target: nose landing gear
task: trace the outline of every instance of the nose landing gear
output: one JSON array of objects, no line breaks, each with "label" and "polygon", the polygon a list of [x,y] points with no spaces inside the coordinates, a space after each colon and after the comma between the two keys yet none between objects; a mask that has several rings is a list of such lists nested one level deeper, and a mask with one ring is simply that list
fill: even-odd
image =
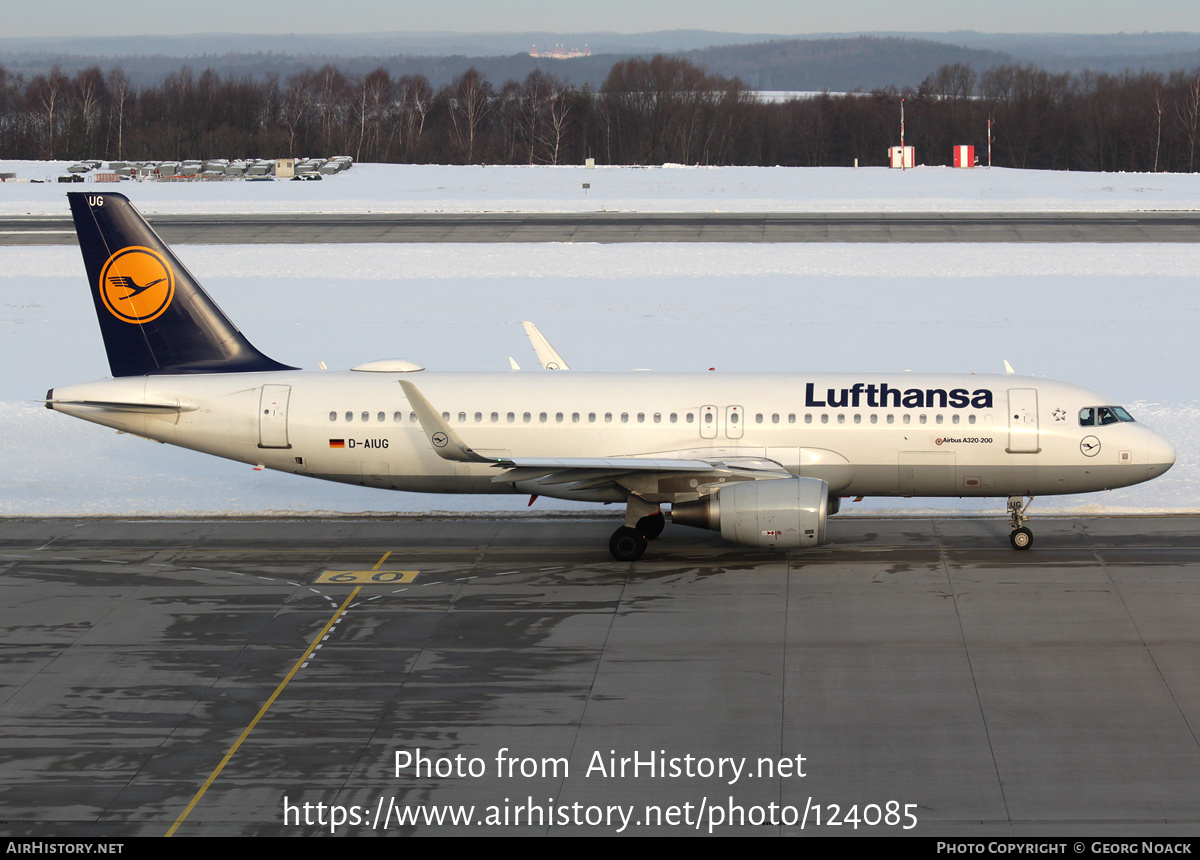
[{"label": "nose landing gear", "polygon": [[1024,503],[1024,496],[1009,496],[1008,501],[1008,508],[1012,530],[1010,537],[1010,543],[1015,550],[1026,550],[1032,545],[1033,539],[1032,531],[1022,524],[1029,519],[1026,512],[1034,497],[1030,496],[1028,501]]}]

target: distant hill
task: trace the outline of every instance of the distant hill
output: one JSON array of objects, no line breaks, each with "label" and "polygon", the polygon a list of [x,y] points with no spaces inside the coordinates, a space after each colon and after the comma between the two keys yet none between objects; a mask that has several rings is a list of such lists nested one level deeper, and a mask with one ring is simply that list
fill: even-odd
[{"label": "distant hill", "polygon": [[887,34],[915,38],[923,38],[980,49],[1001,51],[1010,54],[1017,63],[1032,63],[1050,72],[1077,72],[1087,69],[1098,72],[1119,73],[1126,70],[1166,73],[1177,70],[1193,70],[1200,66],[1200,34],[1176,32],[1156,33],[1082,34],[997,34],[968,31],[956,31],[951,33]]},{"label": "distant hill", "polygon": [[[496,86],[508,80],[522,80],[536,68],[579,86],[599,87],[616,61],[663,51],[662,47],[646,52],[632,47],[635,43],[672,45],[712,38],[729,38],[731,34],[683,32],[624,37],[632,46],[624,52],[594,53],[590,56],[560,60],[529,57],[529,50],[501,55],[386,53],[362,53],[362,47],[401,42],[386,36],[364,41],[353,54],[338,53],[350,43],[334,37],[281,37],[265,39],[267,45],[283,48],[324,44],[331,52],[230,51],[245,40],[234,36],[223,52],[180,53],[184,47],[212,47],[207,39],[153,40],[160,53],[101,54],[94,51],[101,46],[116,50],[131,46],[131,40],[112,39],[87,42],[88,53],[45,52],[28,40],[0,40],[0,61],[10,72],[30,77],[43,73],[56,63],[68,74],[93,65],[106,69],[119,64],[135,85],[151,85],[186,64],[197,71],[210,67],[222,74],[261,78],[273,74],[281,78],[331,62],[348,75],[364,75],[381,66],[394,76],[421,73],[436,87],[447,84],[473,65]],[[968,62],[981,69],[1011,60],[1006,54],[925,40],[861,36],[849,38],[766,41],[712,46],[673,52],[705,66],[710,73],[741,78],[752,88],[780,90],[846,90],[914,86],[943,63]],[[551,42],[552,34],[522,34],[547,37],[538,47],[558,44],[576,49],[588,43],[579,38],[561,37]],[[20,41],[27,50],[15,53],[3,50]],[[55,47],[69,49],[75,45],[68,41]]]},{"label": "distant hill", "polygon": [[716,46],[688,52],[684,56],[715,73],[728,77],[738,77],[752,88],[760,90],[845,91],[881,89],[890,86],[915,86],[941,65],[962,62],[980,70],[1011,62],[1013,57],[1003,52],[975,49],[922,39],[894,37],[859,36],[854,38],[777,40],[759,44]]},{"label": "distant hill", "polygon": [[714,45],[759,42],[779,37],[768,34],[731,33],[697,30],[673,30],[633,34],[598,32],[560,33],[537,31],[509,33],[423,33],[303,34],[269,35],[240,33],[198,34],[174,36],[117,36],[78,38],[0,38],[0,57],[39,56],[114,58],[157,56],[183,58],[227,55],[265,55],[343,57],[419,56],[440,57],[463,56],[470,57],[503,56],[528,52],[534,45],[543,50],[560,44],[569,49],[589,48],[595,54],[675,53]]},{"label": "distant hill", "polygon": [[[57,63],[68,75],[93,65],[106,69],[120,65],[135,85],[152,84],[186,64],[196,71],[212,68],[223,75],[286,77],[330,62],[349,75],[363,75],[381,66],[394,76],[420,73],[441,87],[474,65],[497,87],[509,80],[522,80],[536,67],[579,86],[599,87],[615,61],[662,52],[683,56],[706,67],[710,73],[740,78],[754,89],[846,91],[914,87],[941,65],[962,61],[980,72],[1001,63],[1033,63],[1050,71],[1192,70],[1200,66],[1200,33],[1084,35],[1062,34],[984,34],[967,31],[939,34],[858,34],[797,38],[684,30],[628,35],[607,33],[420,34],[286,35],[207,34],[171,37],[112,37],[88,39],[0,39],[0,65],[27,78],[44,73]],[[528,57],[533,45],[545,49],[559,44],[569,49],[590,48],[592,56],[561,60]]]}]

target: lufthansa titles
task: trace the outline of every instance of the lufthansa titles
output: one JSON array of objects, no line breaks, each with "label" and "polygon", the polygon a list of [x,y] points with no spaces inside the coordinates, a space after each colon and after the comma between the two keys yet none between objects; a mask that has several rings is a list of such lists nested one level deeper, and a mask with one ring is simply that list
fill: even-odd
[{"label": "lufthansa titles", "polygon": [[971,391],[961,388],[947,389],[894,388],[885,383],[855,383],[847,388],[828,388],[818,394],[815,383],[806,383],[805,406],[812,408],[878,407],[889,408],[965,408],[988,409],[993,407],[993,393],[987,389],[978,389]]}]

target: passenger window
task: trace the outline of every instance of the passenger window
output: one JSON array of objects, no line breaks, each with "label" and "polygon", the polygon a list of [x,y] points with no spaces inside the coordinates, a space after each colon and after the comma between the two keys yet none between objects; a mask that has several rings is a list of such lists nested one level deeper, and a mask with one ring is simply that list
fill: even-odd
[{"label": "passenger window", "polygon": [[628,413],[621,413],[621,422],[624,423],[628,423],[628,419],[629,417]]},{"label": "passenger window", "polygon": [[895,424],[896,422],[896,416],[894,415],[889,415],[888,418],[888,424]]},{"label": "passenger window", "polygon": [[878,422],[878,415],[873,413],[870,417],[870,423],[873,424],[877,424]]},{"label": "passenger window", "polygon": [[828,413],[822,413],[821,416],[821,423],[826,425],[829,421],[829,417]]},{"label": "passenger window", "polygon": [[544,424],[548,419],[548,414],[542,411],[539,415],[539,421]]},{"label": "passenger window", "polygon": [[860,424],[861,422],[861,414],[855,414],[854,417],[854,423],[856,424]]},{"label": "passenger window", "polygon": [[557,423],[562,423],[564,419],[564,414],[559,411],[556,415],[555,419]]},{"label": "passenger window", "polygon": [[528,412],[524,412],[522,417],[524,423],[529,423],[532,419],[532,415]]},{"label": "passenger window", "polygon": [[492,412],[490,416],[491,422],[495,423],[499,421],[499,416],[497,412]]},{"label": "passenger window", "polygon": [[336,411],[331,411],[329,415],[329,419],[331,422],[337,420],[337,415]]},{"label": "passenger window", "polygon": [[481,412],[476,412],[474,416],[475,423],[479,423],[483,421],[483,416]]},{"label": "passenger window", "polygon": [[398,411],[394,413],[393,418],[394,422],[398,423],[402,421],[402,412]]},{"label": "passenger window", "polygon": [[661,413],[654,413],[653,418],[654,423],[661,423],[661,417],[662,419]]},{"label": "passenger window", "polygon": [[693,423],[694,416],[693,413],[688,412],[686,416],[686,422],[690,424],[691,423]]},{"label": "passenger window", "polygon": [[466,413],[461,411],[458,415],[458,422],[461,424],[465,424],[467,419]]},{"label": "passenger window", "polygon": [[677,423],[678,416],[677,413],[671,413],[669,419],[671,424]]},{"label": "passenger window", "polygon": [[780,421],[780,415],[776,413],[772,415],[771,419],[773,424],[778,424]]},{"label": "passenger window", "polygon": [[515,423],[515,413],[511,412],[507,412],[507,423]]},{"label": "passenger window", "polygon": [[572,423],[579,423],[581,418],[580,413],[572,413]]},{"label": "passenger window", "polygon": [[363,412],[362,413],[362,419],[365,423],[369,421],[369,413],[365,411]]},{"label": "passenger window", "polygon": [[812,413],[807,413],[809,414],[805,414],[805,416],[804,420],[806,424],[811,424],[812,422]]},{"label": "passenger window", "polygon": [[348,410],[345,414],[345,420],[350,423],[353,419],[353,413],[349,411]]},{"label": "passenger window", "polygon": [[640,423],[644,423],[645,418],[645,414],[643,413],[638,413],[637,416],[637,422]]},{"label": "passenger window", "polygon": [[385,412],[380,411],[377,416],[377,420],[380,422],[385,422],[386,418]]},{"label": "passenger window", "polygon": [[596,420],[596,413],[589,413],[588,415],[588,419],[589,423],[594,423]]}]

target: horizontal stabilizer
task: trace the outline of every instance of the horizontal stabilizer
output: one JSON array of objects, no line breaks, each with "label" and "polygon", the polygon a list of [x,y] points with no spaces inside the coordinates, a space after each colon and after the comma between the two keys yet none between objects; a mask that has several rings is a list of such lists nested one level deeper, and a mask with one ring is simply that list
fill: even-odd
[{"label": "horizontal stabilizer", "polygon": [[44,402],[48,408],[53,409],[58,405],[99,409],[110,411],[157,414],[170,413],[180,413],[196,411],[198,407],[191,404],[168,403],[129,402],[78,400],[48,399]]}]

